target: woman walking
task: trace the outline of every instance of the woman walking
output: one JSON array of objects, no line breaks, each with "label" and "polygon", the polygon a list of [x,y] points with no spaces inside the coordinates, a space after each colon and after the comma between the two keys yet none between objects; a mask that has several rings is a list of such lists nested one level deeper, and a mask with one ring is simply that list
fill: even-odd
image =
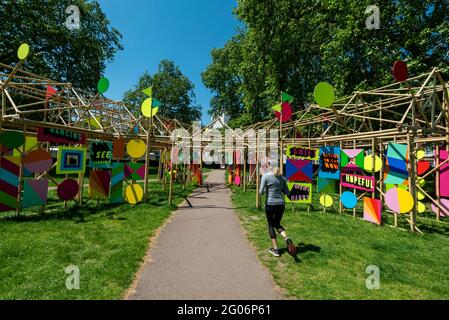
[{"label": "woman walking", "polygon": [[284,228],[282,227],[281,222],[285,209],[285,205],[284,194],[290,197],[290,193],[287,184],[286,180],[281,174],[279,168],[274,168],[272,172],[269,172],[263,175],[259,192],[262,196],[266,190],[267,194],[266,206],[265,208],[268,225],[269,234],[272,241],[272,247],[269,251],[274,257],[280,257],[280,252],[277,245],[276,234],[275,230],[277,230],[284,239],[287,245],[289,253],[294,256],[296,256],[297,252],[296,248],[292,240],[288,237]]}]

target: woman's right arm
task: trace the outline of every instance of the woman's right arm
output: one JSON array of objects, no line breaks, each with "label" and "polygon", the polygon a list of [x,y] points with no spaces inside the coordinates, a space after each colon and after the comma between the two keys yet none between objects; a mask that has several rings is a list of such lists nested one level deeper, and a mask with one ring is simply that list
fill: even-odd
[{"label": "woman's right arm", "polygon": [[265,190],[266,184],[266,177],[265,174],[262,178],[260,187],[259,192],[260,195],[263,195]]}]

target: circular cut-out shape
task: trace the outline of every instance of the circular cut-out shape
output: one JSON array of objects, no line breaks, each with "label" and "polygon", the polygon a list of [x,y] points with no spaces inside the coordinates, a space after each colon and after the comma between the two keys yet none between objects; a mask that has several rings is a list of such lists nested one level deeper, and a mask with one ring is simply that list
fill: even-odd
[{"label": "circular cut-out shape", "polygon": [[138,184],[131,184],[133,185],[129,185],[126,189],[125,196],[126,201],[130,204],[133,205],[138,203],[142,201],[144,192],[143,191],[142,187]]},{"label": "circular cut-out shape", "polygon": [[418,202],[418,204],[417,208],[419,213],[424,213],[426,211],[426,207],[425,207],[424,203],[420,202]]},{"label": "circular cut-out shape", "polygon": [[333,104],[335,100],[335,94],[333,86],[326,82],[321,82],[316,85],[316,86],[314,90],[314,96],[315,100],[318,104],[319,105],[324,108],[330,108]]},{"label": "circular cut-out shape", "polygon": [[419,161],[417,164],[417,172],[418,176],[421,176],[425,174],[431,167],[431,163],[427,161]]},{"label": "circular cut-out shape", "polygon": [[145,155],[146,149],[146,145],[144,141],[140,139],[134,139],[130,141],[129,141],[127,145],[127,152],[129,156],[135,159],[138,159]]},{"label": "circular cut-out shape", "polygon": [[40,173],[44,172],[48,170],[52,167],[53,163],[52,157],[50,153],[42,149],[38,149],[40,150],[35,150],[27,154],[23,159],[23,164],[26,169],[31,173]]},{"label": "circular cut-out shape", "polygon": [[67,201],[72,200],[75,198],[79,191],[79,187],[78,182],[72,179],[67,179],[62,182],[58,185],[57,190],[58,197],[62,200]]},{"label": "circular cut-out shape", "polygon": [[332,206],[334,202],[333,198],[331,196],[327,195],[322,195],[320,198],[320,203],[323,207],[328,208]]},{"label": "circular cut-out shape", "polygon": [[29,49],[30,49],[28,44],[24,43],[19,48],[17,52],[17,55],[20,60],[22,60],[26,59],[29,54]]},{"label": "circular cut-out shape", "polygon": [[97,86],[98,92],[102,94],[108,91],[110,83],[109,82],[108,78],[104,77],[102,77],[98,82]]},{"label": "circular cut-out shape", "polygon": [[[369,156],[365,157],[364,162],[364,170],[371,173],[372,171],[373,173],[373,158],[370,154]],[[382,169],[383,163],[382,165],[382,160],[379,156],[375,156],[374,159],[374,172],[378,172]]]},{"label": "circular cut-out shape", "polygon": [[421,192],[419,191],[418,190],[417,195],[418,200],[424,200],[425,199],[425,195]]},{"label": "circular cut-out shape", "polygon": [[236,176],[235,179],[234,183],[235,183],[236,186],[240,186],[241,182],[241,180],[240,176]]},{"label": "circular cut-out shape", "polygon": [[425,156],[425,150],[421,149],[419,149],[416,154],[416,158],[419,160],[422,160]]},{"label": "circular cut-out shape", "polygon": [[148,98],[142,103],[141,110],[142,114],[146,117],[148,118],[152,117],[152,98]]},{"label": "circular cut-out shape", "polygon": [[406,190],[395,187],[391,189],[386,193],[385,198],[385,202],[388,207],[394,212],[399,213],[406,213],[410,212],[413,208],[414,203],[412,195]]},{"label": "circular cut-out shape", "polygon": [[0,134],[0,144],[1,144],[6,148],[10,149],[14,148],[18,148],[22,146],[25,142],[25,137],[22,132],[12,131],[6,131]]},{"label": "circular cut-out shape", "polygon": [[423,179],[418,179],[418,181],[417,182],[420,187],[424,187],[426,185],[426,181]]},{"label": "circular cut-out shape", "polygon": [[280,122],[281,119],[281,114],[282,116],[282,123],[287,122],[291,120],[293,113],[291,105],[287,102],[285,102],[281,104],[282,115],[280,112],[276,111],[275,110],[275,115]]},{"label": "circular cut-out shape", "polygon": [[357,203],[357,196],[352,192],[347,191],[343,193],[342,193],[340,198],[342,203],[344,207],[348,209],[352,209],[356,207]]},{"label": "circular cut-out shape", "polygon": [[[449,216],[449,199],[440,199],[439,204],[441,205],[442,209],[441,209],[437,206],[434,204],[431,205],[431,208],[434,213],[439,213],[441,217],[445,217]],[[442,210],[443,209],[445,210]]]},{"label": "circular cut-out shape", "polygon": [[407,64],[403,61],[397,61],[394,63],[393,70],[393,75],[394,79],[398,82],[403,82],[407,80],[408,78],[408,69]]}]

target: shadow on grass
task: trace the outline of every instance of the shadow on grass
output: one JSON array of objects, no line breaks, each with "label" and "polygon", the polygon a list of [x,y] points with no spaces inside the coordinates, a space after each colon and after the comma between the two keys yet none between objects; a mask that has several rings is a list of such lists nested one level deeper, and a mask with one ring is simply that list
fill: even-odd
[{"label": "shadow on grass", "polygon": [[[301,261],[298,255],[303,254],[309,252],[321,253],[321,247],[315,246],[315,245],[300,243],[302,244],[297,245],[296,248],[297,254],[293,256],[294,259],[296,263],[300,263]],[[279,250],[281,255],[287,253],[291,255],[288,251],[287,248],[282,248],[280,249]]]}]

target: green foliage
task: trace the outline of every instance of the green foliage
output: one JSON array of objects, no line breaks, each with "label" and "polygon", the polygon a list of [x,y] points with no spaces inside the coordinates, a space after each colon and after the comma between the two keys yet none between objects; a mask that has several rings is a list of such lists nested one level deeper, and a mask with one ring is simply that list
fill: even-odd
[{"label": "green foliage", "polygon": [[[305,2],[293,0],[239,0],[235,13],[246,26],[221,49],[215,49],[212,53],[212,63],[203,73],[203,84],[214,92],[210,113],[215,116],[227,112],[233,125],[240,125],[273,118],[271,107],[279,101],[281,92],[287,92],[295,97],[294,107],[295,111],[301,110],[309,102],[313,101],[313,89],[318,82],[327,81],[335,85],[338,97],[348,95],[357,90],[374,88],[393,82],[391,67],[396,59],[407,60],[411,76],[427,72],[436,67],[446,67],[449,60],[449,27],[448,2],[443,0],[409,1],[402,0],[396,1],[381,0],[374,3],[368,0],[343,1],[327,0],[312,0]],[[375,3],[380,9],[380,30],[370,30],[366,28],[366,8]]]},{"label": "green foliage", "polygon": [[[26,61],[26,69],[31,72],[63,82],[71,82],[74,86],[82,89],[95,91],[97,83],[105,69],[105,63],[113,59],[115,53],[123,48],[120,43],[121,35],[116,29],[110,28],[108,20],[97,1],[75,0],[34,0],[12,1],[2,0],[0,7],[0,18],[2,31],[0,35],[0,62],[7,64],[14,64],[18,61],[17,50],[22,43],[28,43],[30,47],[30,54]],[[69,30],[65,25],[68,15],[64,12],[69,5],[77,5],[80,10],[81,27],[77,30]]]},{"label": "green foliage", "polygon": [[133,113],[138,117],[141,113],[141,105],[148,97],[141,91],[153,85],[153,97],[161,101],[161,106],[159,109],[158,114],[168,118],[175,119],[187,124],[200,119],[201,115],[201,107],[195,104],[194,84],[182,73],[177,65],[173,61],[167,60],[162,60],[159,65],[158,72],[151,76],[147,71],[140,77],[135,87],[124,94],[123,100],[130,108]]}]

